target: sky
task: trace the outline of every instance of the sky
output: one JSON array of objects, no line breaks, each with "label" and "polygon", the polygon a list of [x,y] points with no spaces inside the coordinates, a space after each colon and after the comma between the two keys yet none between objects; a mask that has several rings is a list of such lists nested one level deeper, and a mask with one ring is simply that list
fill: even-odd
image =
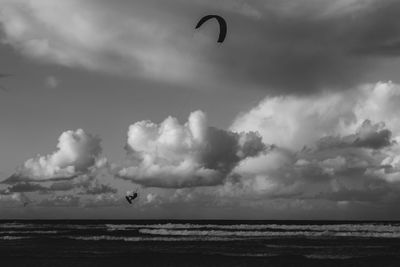
[{"label": "sky", "polygon": [[[400,41],[399,0],[139,0],[135,1],[75,0],[0,0],[0,219],[266,219],[399,220],[400,188]],[[207,14],[220,14],[227,22],[227,35],[224,43],[218,43],[219,24],[211,19],[196,30],[196,23]],[[139,196],[131,206],[125,199],[126,194],[137,190]]]}]

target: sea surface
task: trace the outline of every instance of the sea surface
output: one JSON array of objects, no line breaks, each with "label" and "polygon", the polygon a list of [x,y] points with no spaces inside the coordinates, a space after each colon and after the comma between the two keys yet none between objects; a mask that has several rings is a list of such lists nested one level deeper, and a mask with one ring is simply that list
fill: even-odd
[{"label": "sea surface", "polygon": [[78,220],[24,221],[0,221],[0,266],[179,266],[381,266],[400,266],[400,222],[297,221],[144,221],[140,220],[130,221],[84,221]]}]

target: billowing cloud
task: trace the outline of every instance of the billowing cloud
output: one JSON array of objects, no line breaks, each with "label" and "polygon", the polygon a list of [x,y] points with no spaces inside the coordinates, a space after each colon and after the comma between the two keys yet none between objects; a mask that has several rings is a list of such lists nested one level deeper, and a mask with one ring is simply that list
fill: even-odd
[{"label": "billowing cloud", "polygon": [[141,121],[134,124],[129,127],[126,149],[128,153],[129,159],[126,167],[118,171],[118,177],[129,179],[146,186],[161,187],[181,187],[208,186],[221,184],[225,178],[240,161],[248,157],[255,156],[266,148],[261,141],[261,137],[254,132],[246,133],[235,133],[214,128],[208,126],[205,114],[199,110],[190,114],[188,122],[182,125],[176,118],[169,117],[159,124],[148,121]]},{"label": "billowing cloud", "polygon": [[74,131],[67,131],[61,134],[58,141],[59,141],[57,146],[58,150],[51,154],[44,156],[39,156],[29,159],[21,166],[19,168],[15,174],[5,181],[7,183],[22,181],[38,181],[57,180],[70,179],[88,172],[90,168],[94,166],[101,152],[100,139],[97,137],[86,133],[81,129]]},{"label": "billowing cloud", "polygon": [[398,200],[392,197],[399,189],[399,145],[400,131],[398,118],[400,99],[400,86],[389,82],[361,86],[352,90],[338,93],[327,93],[311,96],[267,97],[256,107],[238,116],[231,127],[231,131],[241,131],[245,129],[259,132],[265,144],[273,144],[271,150],[256,157],[244,159],[231,171],[238,176],[232,176],[220,190],[220,194],[228,196],[251,195],[256,198],[321,199],[333,201],[356,201],[383,202],[389,199]]},{"label": "billowing cloud", "polygon": [[232,131],[257,131],[262,135],[264,143],[277,145],[288,149],[297,150],[301,149],[305,146],[313,145],[322,138],[339,136],[343,137],[352,134],[356,135],[346,138],[353,140],[354,145],[360,146],[381,147],[389,144],[390,136],[395,140],[400,134],[400,122],[397,117],[400,108],[398,104],[400,100],[399,85],[389,82],[365,85],[346,92],[330,93],[324,93],[305,97],[289,96],[267,97],[256,107],[238,116],[230,127]]},{"label": "billowing cloud", "polygon": [[[4,34],[3,43],[10,45],[25,55],[38,60],[67,66],[165,81],[200,87],[206,83],[210,86],[260,88],[278,92],[291,92],[300,93],[317,91],[330,88],[348,88],[360,82],[372,71],[390,61],[386,58],[400,55],[400,46],[397,37],[400,33],[398,17],[400,2],[391,0],[354,0],[350,1],[334,0],[321,0],[280,1],[274,0],[184,1],[178,0],[158,1],[154,0],[126,1],[93,1],[61,0],[56,3],[49,0],[2,0],[0,19]],[[216,45],[217,25],[210,24],[195,32],[193,27],[206,10],[223,15],[228,23],[228,36],[222,47]]]},{"label": "billowing cloud", "polygon": [[81,130],[64,132],[59,139],[58,150],[46,156],[38,156],[29,160],[1,187],[0,193],[7,203],[23,193],[36,194],[35,201],[39,206],[82,207],[113,207],[125,204],[124,196],[127,190],[138,190],[139,196],[137,203],[141,210],[150,209],[186,207],[224,208],[237,206],[258,209],[266,206],[276,209],[313,209],[354,207],[360,205],[380,207],[385,206],[391,207],[400,202],[400,124],[397,115],[400,111],[400,85],[390,82],[380,82],[376,84],[368,84],[340,92],[325,92],[312,95],[271,96],[264,99],[255,107],[239,115],[227,131],[209,126],[206,115],[201,111],[192,112],[186,123],[180,123],[175,117],[169,117],[160,123],[140,121],[129,126],[126,144],[126,160],[119,165],[100,157],[100,139]]},{"label": "billowing cloud", "polygon": [[[181,35],[183,31],[189,34],[192,27],[186,27],[180,18],[171,13],[159,14],[163,8],[152,8],[154,1],[142,1],[129,3],[125,1],[117,1],[111,5],[104,1],[61,1],[56,5],[51,1],[46,0],[32,1],[20,0],[14,1],[2,0],[2,11],[0,19],[4,33],[3,43],[11,45],[25,55],[40,61],[59,64],[70,67],[81,67],[92,70],[166,80],[183,80],[192,75],[194,62],[190,60],[191,56]],[[169,3],[156,3],[165,7],[176,4],[174,0]],[[174,10],[170,7],[163,10]]]}]

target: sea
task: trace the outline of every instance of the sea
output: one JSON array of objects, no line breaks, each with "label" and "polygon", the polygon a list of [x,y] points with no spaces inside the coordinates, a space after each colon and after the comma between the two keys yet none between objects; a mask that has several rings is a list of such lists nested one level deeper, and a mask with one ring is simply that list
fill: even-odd
[{"label": "sea", "polygon": [[334,221],[242,221],[208,220],[195,221],[183,220],[123,220],[119,221],[85,220],[9,220],[0,222],[0,266],[180,266],[381,266],[400,266],[400,222]]}]

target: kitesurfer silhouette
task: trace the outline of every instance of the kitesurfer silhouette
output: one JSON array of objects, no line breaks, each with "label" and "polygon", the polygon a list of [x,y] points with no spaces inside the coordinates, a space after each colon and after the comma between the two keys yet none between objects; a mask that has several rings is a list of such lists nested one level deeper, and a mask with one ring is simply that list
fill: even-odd
[{"label": "kitesurfer silhouette", "polygon": [[138,197],[138,193],[137,192],[131,193],[132,192],[128,192],[126,196],[126,200],[130,203],[128,204],[132,204],[133,200],[137,198]]}]

